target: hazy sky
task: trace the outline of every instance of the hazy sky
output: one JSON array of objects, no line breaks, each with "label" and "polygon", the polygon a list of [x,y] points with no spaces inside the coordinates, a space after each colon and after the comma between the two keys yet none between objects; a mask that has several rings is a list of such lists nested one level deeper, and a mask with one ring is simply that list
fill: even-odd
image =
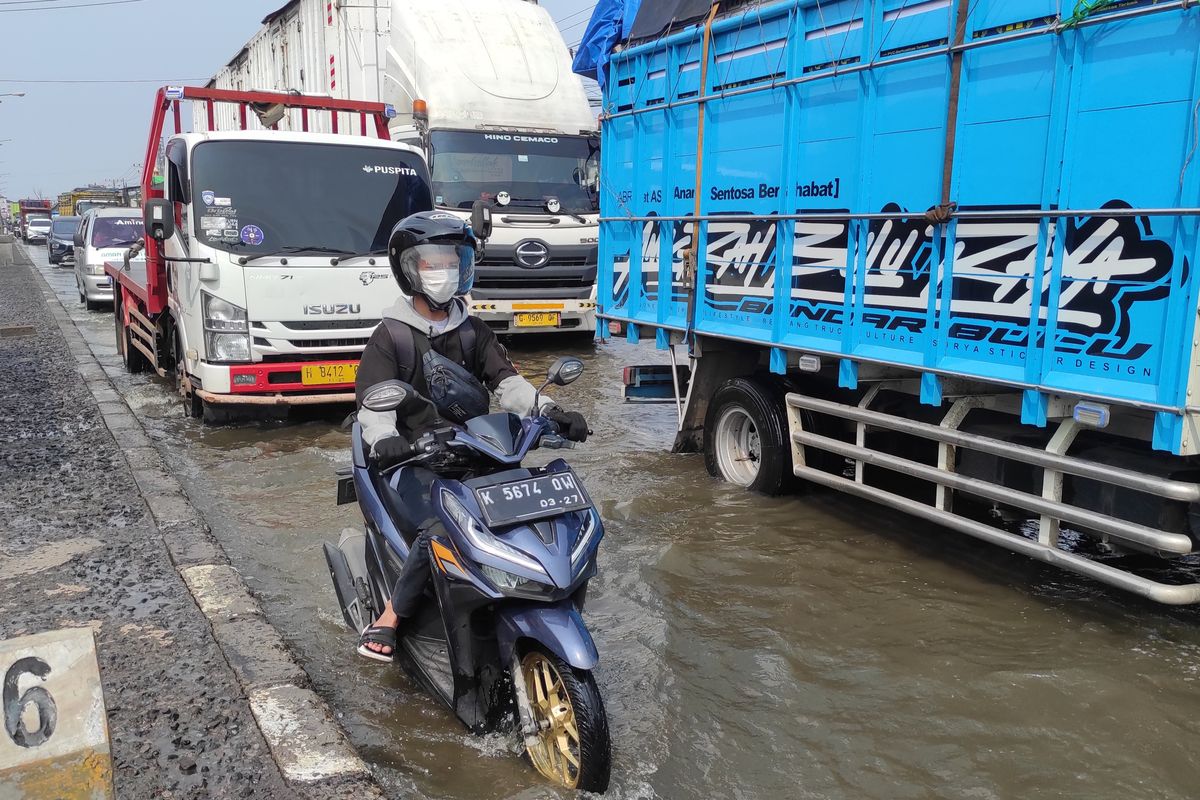
[{"label": "hazy sky", "polygon": [[[201,84],[223,66],[259,28],[262,17],[286,4],[284,0],[24,0],[0,2],[0,195],[13,199],[41,195],[50,199],[77,185],[118,180],[136,183],[140,176],[133,167],[143,160],[153,95],[158,85],[194,81]],[[569,46],[578,42],[595,0],[540,0],[557,21]],[[5,93],[24,91],[26,97],[3,97]],[[51,8],[104,3],[92,8]]]}]

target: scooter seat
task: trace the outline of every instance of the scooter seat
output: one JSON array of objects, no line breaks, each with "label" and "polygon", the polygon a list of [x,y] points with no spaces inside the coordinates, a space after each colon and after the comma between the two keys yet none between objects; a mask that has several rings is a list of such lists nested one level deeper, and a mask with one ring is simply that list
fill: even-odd
[{"label": "scooter seat", "polygon": [[431,486],[437,475],[430,470],[420,467],[402,467],[393,474],[390,480],[377,480],[383,502],[397,529],[406,542],[411,545],[419,533],[435,525],[438,519],[430,501]]}]

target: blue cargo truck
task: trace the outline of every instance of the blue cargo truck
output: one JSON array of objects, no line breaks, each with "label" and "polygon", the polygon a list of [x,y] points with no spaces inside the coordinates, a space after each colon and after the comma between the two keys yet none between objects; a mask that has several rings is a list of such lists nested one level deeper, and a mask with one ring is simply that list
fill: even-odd
[{"label": "blue cargo truck", "polygon": [[603,86],[600,316],[634,340],[651,337],[671,353],[672,367],[626,369],[627,394],[635,398],[667,386],[679,408],[678,452],[703,450],[711,473],[761,492],[780,493],[806,484],[834,488],[1158,601],[1177,605],[1200,601],[1194,572],[1159,559],[1193,560],[1200,547],[1200,342],[1198,314],[1197,217],[1200,212],[1200,4],[1194,2],[1010,0],[794,0],[772,3],[602,0],[589,25],[575,67],[600,79]]}]

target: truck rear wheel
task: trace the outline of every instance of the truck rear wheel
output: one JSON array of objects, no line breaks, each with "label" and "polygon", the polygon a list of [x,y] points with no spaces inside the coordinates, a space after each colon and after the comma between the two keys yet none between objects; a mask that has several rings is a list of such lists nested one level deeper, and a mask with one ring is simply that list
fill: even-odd
[{"label": "truck rear wheel", "polygon": [[123,323],[123,305],[120,287],[114,287],[114,320],[117,350],[128,373],[135,374],[143,372],[148,362],[143,353],[131,344],[131,334]]},{"label": "truck rear wheel", "polygon": [[182,399],[185,414],[188,418],[197,419],[203,417],[203,401],[192,391],[185,390],[184,386],[186,375],[186,357],[179,332],[176,330],[173,340],[174,344],[173,360],[177,391]]},{"label": "truck rear wheel", "polygon": [[706,466],[710,474],[758,493],[769,495],[781,495],[793,491],[799,484],[793,473],[790,441],[782,393],[768,383],[750,378],[735,378],[722,385],[711,400],[706,418],[704,446]]}]

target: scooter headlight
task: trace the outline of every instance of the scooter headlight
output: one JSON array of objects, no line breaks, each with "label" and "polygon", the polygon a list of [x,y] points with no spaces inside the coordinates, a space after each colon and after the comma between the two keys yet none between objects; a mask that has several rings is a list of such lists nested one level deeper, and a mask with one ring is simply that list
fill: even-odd
[{"label": "scooter headlight", "polygon": [[571,558],[573,571],[578,571],[584,562],[583,557],[601,529],[595,510],[589,510],[587,519],[572,549]]},{"label": "scooter headlight", "polygon": [[530,556],[502,541],[484,529],[470,514],[467,510],[450,492],[443,490],[441,494],[442,505],[451,519],[473,547],[492,556],[539,575],[549,577],[542,565]]},{"label": "scooter headlight", "polygon": [[521,590],[526,592],[543,590],[544,584],[540,582],[528,579],[485,564],[480,564],[480,568],[484,576],[500,590]]}]

